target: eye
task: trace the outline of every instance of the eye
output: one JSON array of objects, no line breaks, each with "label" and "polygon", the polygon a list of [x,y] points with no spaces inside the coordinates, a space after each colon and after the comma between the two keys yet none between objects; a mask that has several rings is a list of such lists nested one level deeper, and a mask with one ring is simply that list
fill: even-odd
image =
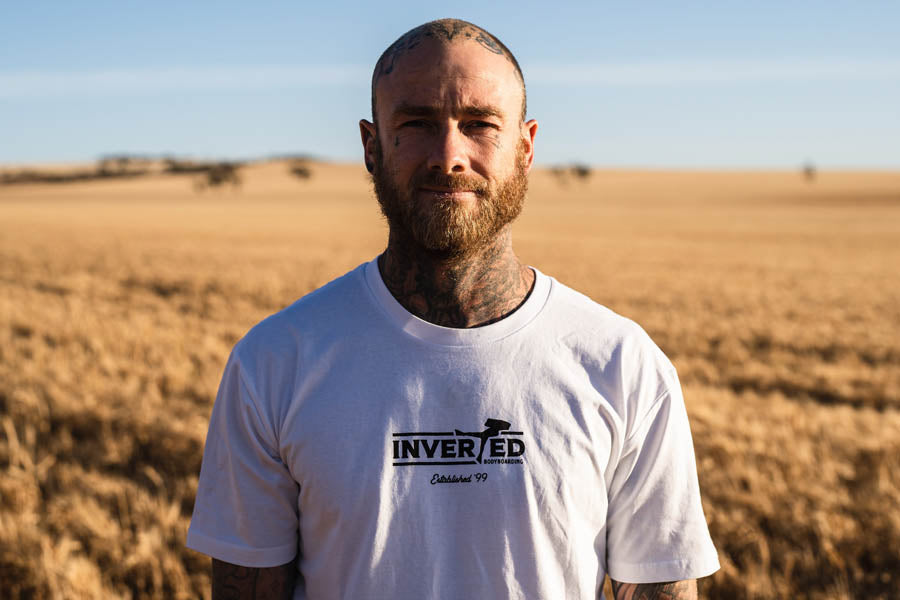
[{"label": "eye", "polygon": [[481,120],[473,120],[465,123],[465,130],[474,135],[490,134],[492,135],[500,129],[499,125],[493,122]]},{"label": "eye", "polygon": [[412,120],[406,121],[401,124],[401,127],[408,128],[422,128],[427,126],[429,124],[423,119],[414,119]]}]

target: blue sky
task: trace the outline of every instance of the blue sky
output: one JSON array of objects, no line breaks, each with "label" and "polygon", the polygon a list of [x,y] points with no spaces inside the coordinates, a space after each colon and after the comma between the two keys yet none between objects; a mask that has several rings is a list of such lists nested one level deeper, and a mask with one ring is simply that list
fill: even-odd
[{"label": "blue sky", "polygon": [[667,2],[647,3],[455,2],[452,6],[429,2],[119,2],[3,2],[0,21],[0,163],[93,159],[106,153],[170,153],[203,157],[244,158],[283,153],[309,153],[332,159],[360,160],[357,119],[369,116],[368,80],[374,61],[385,47],[410,27],[431,19],[453,15],[478,23],[502,39],[518,57],[528,84],[529,116],[540,120],[536,161],[545,165],[576,161],[602,166],[794,168],[807,160],[823,167],[900,168],[900,2]]}]

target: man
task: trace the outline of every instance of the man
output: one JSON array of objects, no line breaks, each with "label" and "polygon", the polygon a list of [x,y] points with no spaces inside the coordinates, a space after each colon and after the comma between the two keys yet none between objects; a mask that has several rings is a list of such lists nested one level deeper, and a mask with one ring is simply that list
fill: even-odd
[{"label": "man", "polygon": [[511,248],[510,224],[522,209],[538,123],[525,120],[525,88],[519,65],[506,47],[487,31],[464,21],[445,19],[414,28],[389,47],[376,64],[372,82],[373,121],[360,121],[365,160],[390,231],[386,252],[258,324],[237,344],[228,362],[212,415],[188,545],[213,557],[214,598],[520,598],[525,599],[596,598],[608,572],[617,598],[696,598],[695,580],[719,567],[701,509],[691,437],[675,369],[638,326],[522,263]]}]

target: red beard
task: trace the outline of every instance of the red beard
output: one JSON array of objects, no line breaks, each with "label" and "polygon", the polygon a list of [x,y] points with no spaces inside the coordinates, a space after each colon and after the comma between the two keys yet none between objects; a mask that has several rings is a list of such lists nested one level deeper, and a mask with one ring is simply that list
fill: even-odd
[{"label": "red beard", "polygon": [[[510,177],[495,186],[479,176],[446,174],[428,170],[416,174],[405,189],[396,184],[389,170],[385,168],[380,142],[376,139],[376,153],[372,179],[380,207],[388,223],[392,236],[398,236],[429,251],[452,256],[467,254],[489,244],[505,226],[512,222],[521,213],[527,189],[527,174],[524,167],[524,147],[520,146],[516,158],[516,170]],[[452,199],[430,199],[423,201],[417,192],[423,184],[458,191],[473,191],[476,195],[475,204],[464,204]]]}]

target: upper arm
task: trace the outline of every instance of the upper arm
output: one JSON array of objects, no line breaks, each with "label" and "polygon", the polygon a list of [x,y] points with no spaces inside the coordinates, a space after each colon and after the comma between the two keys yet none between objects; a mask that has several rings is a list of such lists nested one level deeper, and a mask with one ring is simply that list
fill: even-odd
[{"label": "upper arm", "polygon": [[695,579],[678,581],[654,583],[621,583],[611,579],[614,600],[694,600],[698,599],[697,583]]},{"label": "upper arm", "polygon": [[266,402],[259,401],[260,396],[252,382],[244,377],[244,368],[235,351],[226,367],[212,413],[204,452],[192,519],[187,538],[187,547],[235,564],[266,567],[285,563],[295,558],[298,546],[299,509],[298,504],[299,485],[280,455],[279,441],[274,433],[275,426]]},{"label": "upper arm", "polygon": [[275,567],[267,568],[245,567],[218,560],[212,559],[212,600],[290,600],[293,596],[296,574],[296,566],[294,561]]},{"label": "upper arm", "polygon": [[654,402],[642,402],[650,407],[641,411],[630,428],[622,446],[608,490],[606,552],[608,575],[621,581],[642,582],[673,582],[710,575],[719,568],[717,553],[710,537],[701,502],[693,444],[686,409],[677,376],[663,366],[656,370],[662,373],[659,384],[642,386],[653,390]]}]

